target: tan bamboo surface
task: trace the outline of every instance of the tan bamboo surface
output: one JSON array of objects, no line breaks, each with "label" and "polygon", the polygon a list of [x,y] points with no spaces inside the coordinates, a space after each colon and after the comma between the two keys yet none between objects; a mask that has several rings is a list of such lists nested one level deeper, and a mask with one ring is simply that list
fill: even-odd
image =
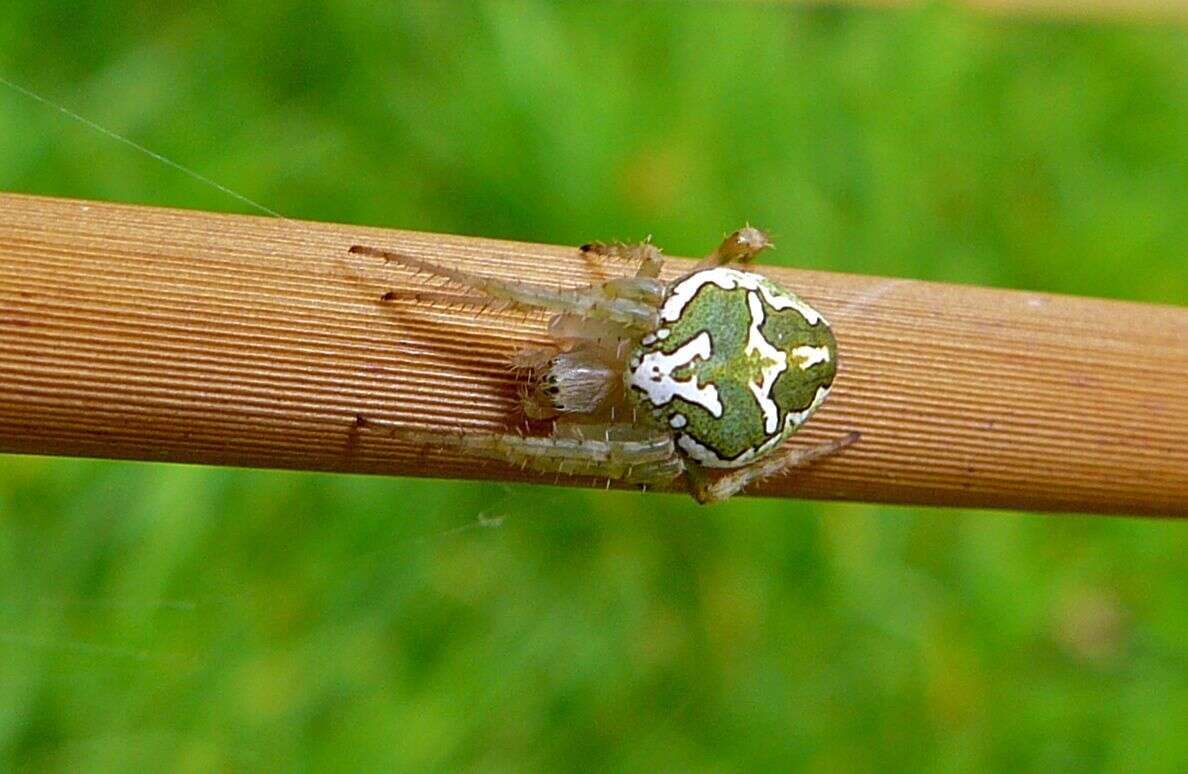
[{"label": "tan bamboo surface", "polygon": [[[346,252],[355,243],[403,251],[490,275],[571,286],[625,273],[621,263],[592,263],[573,248],[353,226],[0,194],[0,451],[43,454],[459,478],[555,481],[489,461],[399,444],[382,428],[388,423],[433,431],[497,430],[517,425],[516,383],[505,362],[518,345],[544,341],[544,315],[444,304],[465,290]],[[773,268],[764,271],[802,294],[831,320],[839,340],[841,370],[830,400],[791,443],[813,443],[858,429],[862,440],[838,456],[759,487],[765,495],[1036,510],[1188,515],[1188,309],[895,279]],[[434,289],[434,299],[383,301],[385,291]],[[673,259],[668,276],[688,270],[687,261]]]}]

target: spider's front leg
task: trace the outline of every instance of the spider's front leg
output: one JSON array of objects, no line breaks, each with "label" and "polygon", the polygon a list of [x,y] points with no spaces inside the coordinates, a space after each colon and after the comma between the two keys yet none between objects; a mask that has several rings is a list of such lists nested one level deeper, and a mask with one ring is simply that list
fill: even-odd
[{"label": "spider's front leg", "polygon": [[629,244],[618,242],[607,244],[596,242],[584,244],[579,248],[582,253],[596,255],[614,257],[638,263],[639,267],[635,276],[643,278],[658,278],[664,262],[662,253],[651,241],[650,236],[647,240],[634,244]]},{"label": "spider's front leg", "polygon": [[857,441],[861,433],[851,432],[843,437],[808,448],[795,447],[777,451],[770,456],[726,474],[715,476],[703,468],[689,467],[686,472],[692,494],[702,504],[724,501],[756,482],[806,465],[844,449]]},{"label": "spider's front leg", "polygon": [[516,306],[538,308],[614,322],[634,330],[651,331],[658,323],[658,307],[664,293],[664,284],[659,280],[647,277],[613,279],[603,283],[572,289],[560,289],[524,281],[493,278],[454,268],[415,256],[355,244],[348,252],[380,258],[450,279],[493,298]]},{"label": "spider's front leg", "polygon": [[753,262],[757,255],[764,250],[773,246],[767,234],[760,229],[748,225],[727,236],[713,252],[707,256],[697,265],[695,269],[702,269],[734,263],[746,264]]}]

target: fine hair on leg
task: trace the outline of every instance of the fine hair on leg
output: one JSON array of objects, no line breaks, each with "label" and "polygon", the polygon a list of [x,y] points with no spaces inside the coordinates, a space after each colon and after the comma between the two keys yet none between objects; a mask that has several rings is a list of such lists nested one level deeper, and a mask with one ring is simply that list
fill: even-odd
[{"label": "fine hair on leg", "polygon": [[748,225],[727,235],[716,249],[702,260],[695,268],[700,269],[736,263],[741,264],[751,263],[761,251],[774,247],[766,232]]},{"label": "fine hair on leg", "polygon": [[450,279],[494,298],[504,300],[523,307],[548,309],[560,312],[567,312],[620,323],[639,330],[652,330],[658,323],[657,305],[638,298],[650,299],[656,292],[649,283],[656,281],[643,279],[632,285],[623,280],[612,280],[604,284],[572,289],[560,289],[527,282],[493,278],[446,266],[436,262],[398,252],[388,251],[361,245],[355,245],[350,248],[351,253],[376,257]]},{"label": "fine hair on leg", "polygon": [[795,468],[806,466],[820,459],[831,455],[855,443],[861,437],[859,432],[850,432],[845,436],[810,447],[796,447],[780,450],[771,456],[723,475],[714,476],[705,471],[689,472],[689,482],[695,498],[702,503],[720,502],[741,491],[751,484],[786,472]]}]

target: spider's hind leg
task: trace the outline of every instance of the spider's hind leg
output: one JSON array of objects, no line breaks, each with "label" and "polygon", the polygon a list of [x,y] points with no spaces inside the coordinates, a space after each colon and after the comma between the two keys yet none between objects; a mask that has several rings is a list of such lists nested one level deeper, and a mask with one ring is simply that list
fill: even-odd
[{"label": "spider's hind leg", "polygon": [[860,437],[859,432],[852,432],[840,438],[811,447],[794,447],[781,450],[759,461],[720,476],[715,476],[704,469],[691,467],[686,471],[691,491],[698,502],[705,504],[723,501],[740,492],[753,483],[806,465],[837,452],[856,442]]}]

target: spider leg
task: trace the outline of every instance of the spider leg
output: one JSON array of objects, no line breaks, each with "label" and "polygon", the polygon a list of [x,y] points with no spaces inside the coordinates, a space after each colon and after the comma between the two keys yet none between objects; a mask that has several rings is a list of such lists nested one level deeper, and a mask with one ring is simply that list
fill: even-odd
[{"label": "spider leg", "polygon": [[590,422],[575,418],[561,419],[555,423],[554,436],[559,437],[583,440],[590,439],[600,439],[608,442],[637,440],[654,438],[664,435],[646,428],[622,422]]},{"label": "spider leg", "polygon": [[843,437],[808,448],[796,447],[783,450],[759,461],[720,476],[714,477],[703,469],[690,467],[686,472],[693,495],[701,503],[720,502],[741,491],[754,482],[784,473],[794,468],[805,466],[817,460],[835,453],[856,442],[861,435],[856,432],[851,432]]},{"label": "spider leg", "polygon": [[767,234],[763,231],[748,224],[742,228],[728,235],[712,253],[704,258],[695,268],[702,269],[734,263],[744,264],[751,263],[760,252],[773,246]]},{"label": "spider leg", "polygon": [[582,253],[620,258],[640,264],[635,276],[641,278],[658,278],[664,261],[663,256],[659,248],[652,244],[650,235],[645,241],[633,244],[617,242],[609,244],[594,242],[583,245],[579,248]]},{"label": "spider leg", "polygon": [[515,351],[509,358],[509,366],[515,370],[530,370],[542,367],[555,357],[564,351],[561,347],[554,345],[523,347]]},{"label": "spider leg", "polygon": [[652,463],[648,463],[630,468],[622,480],[629,483],[647,486],[663,486],[680,476],[685,470],[685,465],[683,461],[677,454],[668,459]]},{"label": "spider leg", "polygon": [[602,477],[638,483],[661,483],[680,475],[684,467],[669,435],[641,436],[635,439],[609,439],[606,435],[582,438],[570,437],[537,437],[508,433],[477,432],[448,435],[394,429],[388,431],[391,437],[407,443],[428,446],[443,450],[460,450],[476,456],[500,461],[539,472]]},{"label": "spider leg", "polygon": [[559,289],[527,282],[492,278],[457,269],[410,255],[359,245],[350,247],[351,253],[377,257],[444,277],[477,290],[492,298],[503,300],[518,306],[540,308],[613,321],[635,329],[650,330],[658,324],[657,304],[647,302],[662,295],[664,286],[657,280],[646,278],[621,279],[577,289]]}]

